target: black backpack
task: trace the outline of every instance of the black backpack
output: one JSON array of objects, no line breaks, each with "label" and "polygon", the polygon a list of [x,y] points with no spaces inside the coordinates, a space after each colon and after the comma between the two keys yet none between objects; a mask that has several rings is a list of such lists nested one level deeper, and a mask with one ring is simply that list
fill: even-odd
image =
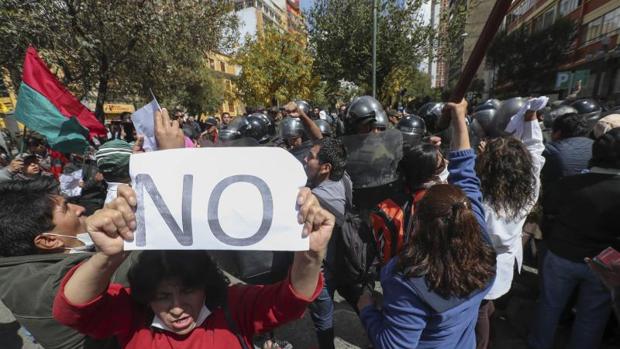
[{"label": "black backpack", "polygon": [[[333,248],[332,259],[328,265],[333,275],[336,282],[341,285],[350,285],[354,284],[363,285],[374,282],[375,275],[374,270],[376,263],[377,254],[370,224],[362,218],[361,214],[347,202],[344,215],[340,214],[334,207],[317,196],[317,198],[322,207],[334,214],[336,222],[330,242],[330,248]],[[350,187],[345,185],[347,199],[351,197]]]}]

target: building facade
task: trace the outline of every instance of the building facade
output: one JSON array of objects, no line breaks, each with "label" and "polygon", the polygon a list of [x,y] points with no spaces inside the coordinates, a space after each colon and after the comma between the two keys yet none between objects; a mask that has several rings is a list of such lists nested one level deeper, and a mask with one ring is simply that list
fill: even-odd
[{"label": "building facade", "polygon": [[510,32],[515,30],[538,31],[548,27],[560,18],[565,17],[574,21],[576,25],[576,37],[569,50],[568,59],[564,62],[558,62],[556,73],[555,89],[558,93],[559,98],[564,98],[570,91],[578,91],[578,97],[590,97],[599,99],[605,103],[620,104],[620,0],[520,0],[513,2],[505,21],[506,30]]},{"label": "building facade", "polygon": [[275,28],[281,31],[288,31],[288,17],[286,4],[286,0],[235,0],[235,12],[239,20],[240,41],[239,44],[243,45],[248,36],[253,38],[264,32],[265,28],[270,27]]},{"label": "building facade", "polygon": [[225,112],[229,113],[232,116],[237,116],[245,114],[245,106],[237,96],[236,89],[234,82],[235,77],[239,75],[241,70],[240,66],[232,62],[231,57],[222,53],[216,52],[212,52],[207,55],[206,59],[208,67],[212,72],[217,80],[220,82],[224,89],[224,101],[217,110],[217,114],[220,115]]},{"label": "building facade", "polygon": [[[445,62],[441,51],[438,44],[429,52],[428,57],[424,58],[419,66],[419,70],[428,74],[431,80],[431,88],[443,88],[446,82],[445,67]],[[440,23],[442,14],[448,9],[448,0],[431,0],[421,5],[421,12],[425,22],[423,24],[428,25],[437,31],[441,30]]]},{"label": "building facade", "polygon": [[[444,81],[449,86],[455,86],[466,63],[469,58],[495,3],[495,0],[450,0],[447,7],[447,11],[453,11],[459,6],[466,6],[467,9],[465,22],[459,39],[454,45],[455,52],[451,56],[446,58],[445,67],[443,67]],[[492,84],[493,76],[492,68],[488,67],[484,59],[475,75],[474,80],[478,80],[483,86],[483,97],[487,98],[489,94],[489,89]]]}]

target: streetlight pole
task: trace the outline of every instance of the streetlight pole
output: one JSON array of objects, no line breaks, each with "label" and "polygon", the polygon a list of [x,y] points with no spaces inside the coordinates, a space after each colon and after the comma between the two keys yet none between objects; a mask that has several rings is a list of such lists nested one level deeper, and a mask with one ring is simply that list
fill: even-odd
[{"label": "streetlight pole", "polygon": [[376,52],[377,30],[377,0],[373,0],[373,29],[372,52],[372,94],[375,99],[376,97]]}]

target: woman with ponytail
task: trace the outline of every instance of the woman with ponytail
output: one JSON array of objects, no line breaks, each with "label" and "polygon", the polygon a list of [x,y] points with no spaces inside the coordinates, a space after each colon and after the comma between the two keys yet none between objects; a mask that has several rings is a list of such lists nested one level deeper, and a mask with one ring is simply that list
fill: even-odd
[{"label": "woman with ponytail", "polygon": [[378,306],[369,294],[363,295],[358,303],[361,319],[375,348],[474,348],[476,344],[474,330],[480,304],[491,285],[495,274],[495,255],[486,231],[480,183],[474,171],[475,154],[470,145],[465,120],[467,103],[463,101],[458,104],[449,103],[453,133],[452,150],[449,155],[449,184],[438,184],[431,187],[421,201],[414,217],[413,234],[407,246],[397,258],[393,258],[381,271],[381,281],[384,294],[382,304]]}]

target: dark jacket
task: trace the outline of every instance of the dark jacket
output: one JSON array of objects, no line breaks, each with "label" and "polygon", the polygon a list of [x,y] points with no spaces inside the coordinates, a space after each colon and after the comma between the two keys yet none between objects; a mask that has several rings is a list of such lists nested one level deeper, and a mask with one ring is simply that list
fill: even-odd
[{"label": "dark jacket", "polygon": [[[0,258],[0,298],[20,324],[28,330],[36,340],[40,344],[46,349],[115,349],[120,348],[114,338],[103,340],[94,340],[68,327],[63,326],[52,317],[52,306],[55,295],[63,277],[68,270],[89,257],[91,253],[80,253],[78,254],[45,254]],[[126,272],[133,259],[127,258],[113,278],[126,284]],[[0,348],[2,342],[0,338]]]},{"label": "dark jacket", "polygon": [[565,177],[549,188],[543,202],[543,232],[549,249],[556,255],[575,262],[583,262],[584,257],[593,257],[609,246],[620,251],[620,227],[617,215],[620,213],[620,176],[610,174],[588,173],[575,176]]},{"label": "dark jacket", "polygon": [[587,169],[590,160],[592,156],[592,146],[593,140],[585,137],[573,137],[555,141],[546,144],[543,154],[546,160],[541,173],[543,190],[548,186],[562,177],[576,175]]}]

